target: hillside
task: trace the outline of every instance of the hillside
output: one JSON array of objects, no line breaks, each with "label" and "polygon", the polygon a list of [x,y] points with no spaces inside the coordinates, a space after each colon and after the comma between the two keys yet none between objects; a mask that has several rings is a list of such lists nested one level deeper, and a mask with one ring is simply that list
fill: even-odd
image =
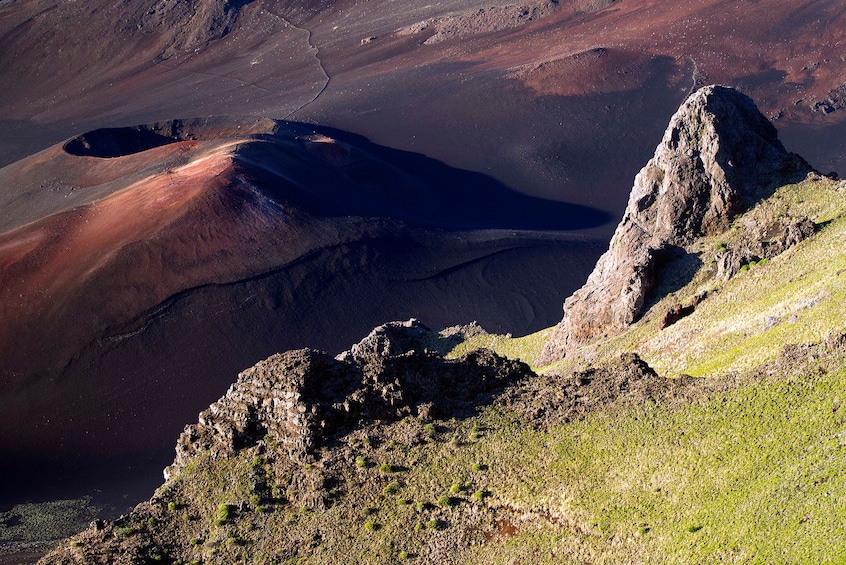
[{"label": "hillside", "polygon": [[[161,0],[2,0],[0,9],[0,157],[0,478],[0,564],[10,545],[63,537],[96,516],[113,518],[149,496],[172,458],[172,444],[184,426],[224,392],[239,371],[279,351],[307,347],[338,353],[387,320],[421,319],[435,329],[475,320],[491,332],[526,335],[561,321],[560,303],[589,275],[626,207],[631,181],[659,141],[667,121],[687,96],[703,84],[719,81],[752,96],[788,146],[824,172],[846,168],[841,140],[846,129],[846,4],[841,0],[702,0],[670,3],[660,0]],[[73,526],[33,528],[30,511],[47,502],[59,509],[74,503]]]},{"label": "hillside", "polygon": [[[337,359],[309,349],[276,355],[240,374],[237,383],[183,432],[165,482],[150,500],[115,522],[97,522],[43,559],[42,563],[166,562],[173,563],[326,563],[342,555],[351,562],[488,563],[822,563],[840,560],[846,536],[841,517],[846,509],[846,465],[842,456],[846,426],[840,392],[846,384],[846,327],[841,306],[846,292],[846,252],[841,248],[846,224],[846,184],[794,165],[789,176],[761,184],[761,177],[723,175],[729,201],[740,193],[750,195],[712,226],[673,241],[681,250],[658,268],[639,311],[601,338],[568,341],[563,358],[542,367],[537,362],[556,328],[523,338],[490,335],[474,325],[433,332],[415,320],[382,326]],[[691,99],[707,103],[682,120],[721,121],[710,102],[726,103],[733,113],[749,100],[719,89],[703,89]],[[681,172],[702,154],[682,150],[670,169]],[[739,156],[718,153],[717,167],[742,162]],[[709,127],[687,129],[698,144]]]},{"label": "hillside", "polygon": [[[348,133],[283,120],[222,117],[167,121],[90,131],[0,170],[0,248],[0,340],[1,451],[0,472],[13,487],[3,500],[8,503],[43,497],[42,480],[71,482],[93,470],[86,463],[105,456],[154,482],[169,459],[170,446],[182,427],[226,389],[236,371],[281,349],[309,346],[338,351],[374,327],[369,315],[380,320],[419,314],[444,327],[475,318],[499,330],[534,331],[552,323],[560,287],[575,288],[600,251],[596,240],[567,232],[603,222],[605,215],[592,208],[523,196],[485,175],[453,168],[421,155],[383,147]],[[536,261],[556,264],[554,281],[524,267]],[[126,480],[115,470],[96,489]],[[137,470],[143,459],[153,459],[153,472]],[[504,304],[486,315],[485,304]],[[78,487],[61,496],[78,496]]]}]

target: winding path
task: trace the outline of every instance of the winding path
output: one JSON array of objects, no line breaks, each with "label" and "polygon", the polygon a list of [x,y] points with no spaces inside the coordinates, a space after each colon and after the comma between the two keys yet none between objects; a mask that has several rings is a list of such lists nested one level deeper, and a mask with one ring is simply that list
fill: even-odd
[{"label": "winding path", "polygon": [[327,89],[331,81],[331,77],[327,72],[320,56],[320,49],[312,42],[312,32],[310,29],[298,26],[286,18],[266,8],[265,7],[264,11],[280,20],[287,26],[306,34],[306,42],[308,46],[308,50],[313,52],[314,58],[319,68],[325,79],[323,85],[313,97],[285,115],[283,119],[288,120],[294,115],[316,101]]}]

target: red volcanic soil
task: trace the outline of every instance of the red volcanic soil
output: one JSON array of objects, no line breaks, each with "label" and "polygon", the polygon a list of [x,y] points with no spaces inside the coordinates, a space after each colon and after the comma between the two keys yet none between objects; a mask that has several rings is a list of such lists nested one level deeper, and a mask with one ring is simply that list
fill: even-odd
[{"label": "red volcanic soil", "polygon": [[[6,475],[32,476],[32,466],[64,469],[81,455],[93,460],[121,455],[117,468],[170,447],[181,428],[224,391],[238,371],[279,350],[308,346],[339,352],[368,332],[376,321],[421,316],[437,327],[477,320],[494,330],[527,332],[555,323],[562,295],[579,285],[600,251],[599,241],[562,232],[569,227],[591,228],[609,221],[599,210],[522,196],[485,175],[458,170],[423,156],[378,146],[354,135],[326,128],[270,120],[182,120],[89,132],[0,170],[0,179],[7,179],[5,230],[0,236],[0,343],[0,428]],[[53,213],[27,222],[27,201]],[[16,495],[26,498],[39,490],[24,480]],[[161,467],[169,455],[152,459]]]},{"label": "red volcanic soil", "polygon": [[[647,0],[533,2],[526,17],[509,2],[337,1],[331,3],[258,0],[250,2],[198,1],[195,17],[189,18],[169,3],[139,2],[108,8],[96,1],[70,3],[30,0],[0,5],[0,50],[11,55],[0,59],[5,88],[0,91],[0,151],[8,161],[86,130],[192,115],[252,115],[299,119],[360,133],[383,145],[419,152],[457,167],[489,173],[518,191],[563,201],[602,205],[617,215],[623,204],[606,204],[608,195],[623,196],[633,175],[649,155],[670,115],[694,85],[717,82],[741,87],[777,120],[788,145],[823,170],[843,168],[841,153],[816,140],[838,137],[844,125],[842,87],[846,81],[841,53],[846,31],[846,9],[840,0],[764,0],[745,2],[706,0],[670,3]],[[429,40],[446,30],[449,36],[433,44]]]},{"label": "red volcanic soil", "polygon": [[[310,345],[338,352],[385,320],[418,316],[433,327],[477,319],[489,329],[522,333],[558,322],[563,297],[582,283],[624,207],[633,177],[654,151],[669,117],[692,89],[706,83],[726,83],[748,92],[775,121],[786,145],[822,170],[846,170],[842,140],[846,131],[846,5],[840,0],[687,0],[537,0],[529,3],[483,0],[308,0],[83,1],[17,0],[0,3],[0,208],[0,446],[9,470],[21,475],[25,460],[53,465],[71,455],[137,454],[170,448],[182,425],[222,392],[238,371],[277,350]],[[176,121],[176,116],[250,116]]]}]

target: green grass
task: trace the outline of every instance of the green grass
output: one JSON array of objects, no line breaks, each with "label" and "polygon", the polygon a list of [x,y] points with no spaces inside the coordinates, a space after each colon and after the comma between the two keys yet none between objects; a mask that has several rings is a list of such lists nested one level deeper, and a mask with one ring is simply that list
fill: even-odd
[{"label": "green grass", "polygon": [[[818,342],[830,333],[846,331],[846,224],[844,196],[829,180],[789,186],[735,222],[765,222],[789,209],[813,216],[823,227],[817,235],[780,256],[756,264],[728,281],[716,281],[709,273],[709,255],[736,240],[738,229],[698,243],[704,268],[689,285],[661,301],[626,333],[587,350],[594,361],[635,350],[663,375],[690,374],[711,379],[692,400],[665,405],[624,399],[579,419],[549,428],[527,425],[520,413],[502,403],[484,407],[473,417],[424,422],[412,417],[393,423],[373,423],[331,443],[307,463],[289,463],[271,447],[260,459],[253,447],[232,460],[201,455],[157,494],[162,501],[154,532],[146,528],[148,516],[139,513],[135,522],[121,525],[133,535],[113,537],[125,541],[147,536],[184,562],[223,563],[330,563],[340,555],[348,562],[387,563],[403,560],[425,563],[738,563],[844,563],[846,500],[846,361],[840,353],[825,353],[762,373],[758,368],[777,357],[786,344]],[[523,337],[477,335],[456,346],[450,357],[483,347],[532,364],[552,329]],[[670,305],[687,300],[706,287],[711,293],[692,315],[661,331],[657,327],[659,315]],[[333,485],[319,502],[267,496],[266,491],[287,493]],[[267,501],[266,512],[243,511]],[[164,510],[177,500],[179,512]],[[577,357],[557,366],[582,363]]]},{"label": "green grass", "polygon": [[[842,306],[846,297],[846,249],[842,246],[846,232],[846,194],[837,191],[832,181],[822,180],[783,187],[772,198],[738,218],[733,225],[742,226],[749,222],[767,223],[788,208],[793,215],[806,214],[823,227],[816,235],[783,254],[740,273],[727,282],[716,281],[707,273],[709,256],[702,254],[705,270],[674,297],[662,299],[631,331],[597,347],[600,356],[621,349],[635,350],[660,373],[668,375],[687,374],[704,377],[749,370],[775,358],[786,344],[819,342],[830,333],[846,329]],[[688,299],[706,287],[711,293],[692,315],[663,330],[657,329],[657,318],[672,304]],[[718,236],[730,243],[740,229],[735,226],[732,237]],[[711,245],[705,240],[700,247],[706,249]]]},{"label": "green grass", "polygon": [[[704,377],[746,371],[774,359],[786,344],[819,342],[829,333],[846,330],[846,318],[841,309],[846,301],[846,205],[846,193],[838,190],[839,184],[824,177],[780,188],[773,196],[737,218],[729,232],[701,240],[691,251],[700,255],[704,267],[690,284],[660,301],[628,331],[619,336],[586,348],[583,354],[595,363],[612,358],[621,351],[636,351],[659,373],[670,377],[682,374]],[[734,243],[750,221],[764,226],[789,212],[793,217],[808,216],[822,228],[815,236],[773,259],[757,262],[726,282],[713,279],[713,255]],[[523,360],[544,373],[584,368],[585,364],[579,354],[553,365],[539,368],[533,366],[553,328],[549,328],[521,338],[485,334],[471,338],[455,347],[449,355],[456,356],[485,346],[506,357]],[[658,330],[658,320],[670,306],[687,301],[704,289],[711,293],[692,315],[663,330]]]},{"label": "green grass", "polygon": [[[179,542],[169,550],[182,561],[275,563],[296,555],[299,563],[328,563],[338,554],[352,562],[393,562],[401,550],[425,563],[442,562],[445,550],[454,562],[519,563],[836,563],[846,539],[846,391],[846,359],[818,360],[826,369],[743,379],[732,388],[681,405],[623,402],[591,414],[584,419],[547,429],[531,428],[505,406],[487,407],[477,418],[438,420],[439,437],[435,440],[389,445],[383,438],[398,438],[399,426],[424,426],[410,419],[394,424],[373,425],[366,432],[378,440],[365,453],[370,460],[390,460],[403,471],[402,482],[375,467],[363,470],[349,464],[350,458],[336,457],[311,467],[338,478],[340,492],[324,510],[288,503],[276,503],[268,513],[234,511],[256,488],[251,479],[231,480],[250,467],[250,453],[233,459],[198,458],[165,490],[180,499],[180,508],[198,518],[186,524],[163,503],[159,521],[160,530],[176,531]],[[456,445],[452,437],[465,437],[472,429],[485,429],[484,435],[471,444]],[[223,504],[229,514],[224,525],[213,524]],[[475,469],[479,461],[485,461],[485,471]]]},{"label": "green grass", "polygon": [[447,354],[447,358],[457,358],[471,351],[483,348],[490,349],[500,355],[525,362],[534,369],[534,364],[552,332],[552,328],[548,328],[523,337],[514,338],[508,336],[493,334],[484,334],[473,337],[459,344]]},{"label": "green grass", "polygon": [[831,391],[845,389],[846,371],[841,369],[833,374],[755,383],[670,414],[658,409],[648,409],[623,416],[601,414],[569,428],[569,438],[555,446],[556,457],[548,472],[561,482],[569,498],[562,511],[573,511],[590,521],[590,526],[601,535],[634,535],[637,528],[648,526],[650,532],[640,540],[650,555],[667,555],[669,562],[823,563],[836,561],[846,543],[846,532],[841,518],[846,508],[846,459],[844,455],[845,414],[838,414],[840,401]]}]

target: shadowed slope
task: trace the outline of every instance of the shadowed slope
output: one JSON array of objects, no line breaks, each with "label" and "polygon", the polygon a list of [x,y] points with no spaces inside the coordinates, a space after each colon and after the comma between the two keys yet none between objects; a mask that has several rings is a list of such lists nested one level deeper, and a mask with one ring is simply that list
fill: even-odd
[{"label": "shadowed slope", "polygon": [[[0,348],[3,448],[23,466],[32,458],[75,452],[80,454],[141,453],[169,443],[186,420],[224,388],[231,372],[281,348],[312,345],[330,349],[385,318],[419,315],[443,326],[475,318],[497,330],[530,331],[547,325],[561,289],[545,280],[550,270],[576,283],[594,259],[599,247],[591,240],[555,232],[514,230],[525,227],[564,229],[572,219],[581,227],[604,221],[601,212],[519,196],[485,175],[456,170],[425,157],[380,147],[356,136],[285,122],[219,119],[178,121],[85,134],[65,144],[109,157],[78,156],[52,149],[0,172],[20,180],[18,189],[58,208],[54,214],[0,234],[0,319]],[[63,185],[78,187],[71,198],[39,189],[43,176],[63,171]]]}]

